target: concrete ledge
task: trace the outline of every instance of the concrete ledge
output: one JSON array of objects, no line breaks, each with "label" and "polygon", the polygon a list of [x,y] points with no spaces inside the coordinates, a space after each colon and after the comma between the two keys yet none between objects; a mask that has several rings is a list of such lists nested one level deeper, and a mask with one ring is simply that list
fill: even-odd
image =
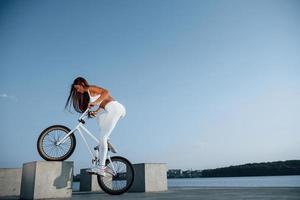
[{"label": "concrete ledge", "polygon": [[133,165],[135,172],[135,178],[132,186],[129,190],[128,192],[151,192],[162,191],[166,191],[168,190],[167,181],[167,172],[166,163],[139,163],[137,164],[133,164]]},{"label": "concrete ledge", "polygon": [[95,175],[91,175],[86,172],[87,168],[85,169],[81,169],[80,172],[80,187],[79,191],[92,191],[90,192],[98,191],[96,192],[101,191],[103,192],[101,188],[100,188],[97,180],[97,176]]},{"label": "concrete ledge", "polygon": [[72,195],[72,190],[73,168],[73,161],[65,161],[61,162],[57,161],[32,161],[34,162],[24,163],[23,165],[21,185],[21,191],[20,195],[21,199],[36,199],[59,198],[70,198]]},{"label": "concrete ledge", "polygon": [[0,171],[0,196],[1,198],[6,197],[19,197],[20,193],[21,180],[22,172],[22,168],[1,168]]}]

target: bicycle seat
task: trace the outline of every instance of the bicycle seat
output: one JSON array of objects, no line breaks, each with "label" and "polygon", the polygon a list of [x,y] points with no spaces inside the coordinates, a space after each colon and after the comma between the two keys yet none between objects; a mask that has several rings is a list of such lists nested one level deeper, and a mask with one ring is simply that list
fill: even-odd
[{"label": "bicycle seat", "polygon": [[[113,147],[113,145],[108,141],[110,140],[107,141],[108,145],[108,151],[110,151],[114,153],[117,153],[117,151],[115,147]],[[99,146],[98,144],[95,148],[94,146],[94,150],[99,150]]]}]

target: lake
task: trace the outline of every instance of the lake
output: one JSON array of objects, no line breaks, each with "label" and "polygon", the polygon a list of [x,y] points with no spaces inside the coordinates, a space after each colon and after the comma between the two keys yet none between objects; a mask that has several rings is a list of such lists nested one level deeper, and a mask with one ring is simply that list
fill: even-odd
[{"label": "lake", "polygon": [[294,176],[263,176],[241,177],[230,177],[198,178],[194,178],[172,179],[168,179],[168,187],[192,187],[190,186],[197,187],[252,187],[300,187],[300,178],[299,174]]},{"label": "lake", "polygon": [[[168,187],[300,187],[300,175],[295,175],[293,176],[263,176],[241,177],[228,177],[206,178],[191,178],[171,179],[167,179]],[[79,182],[73,182],[73,190],[78,192],[79,188]]]}]

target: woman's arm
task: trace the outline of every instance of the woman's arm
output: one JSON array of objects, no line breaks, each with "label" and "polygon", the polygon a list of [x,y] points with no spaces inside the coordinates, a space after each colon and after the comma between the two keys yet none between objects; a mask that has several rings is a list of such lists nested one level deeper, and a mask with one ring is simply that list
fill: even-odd
[{"label": "woman's arm", "polygon": [[[108,90],[107,89],[96,86],[92,86],[90,87],[90,91],[92,91],[94,93],[101,94],[101,96],[95,101],[90,104],[95,105],[100,102],[101,102],[110,95]],[[96,110],[99,110],[100,109],[100,105],[99,108]]]},{"label": "woman's arm", "polygon": [[100,92],[101,96],[95,101],[95,105],[96,104],[103,101],[105,98],[109,96],[109,91],[105,89],[102,89],[101,94]]},{"label": "woman's arm", "polygon": [[101,110],[100,104],[99,106],[95,111],[95,112],[99,112],[100,108]]}]

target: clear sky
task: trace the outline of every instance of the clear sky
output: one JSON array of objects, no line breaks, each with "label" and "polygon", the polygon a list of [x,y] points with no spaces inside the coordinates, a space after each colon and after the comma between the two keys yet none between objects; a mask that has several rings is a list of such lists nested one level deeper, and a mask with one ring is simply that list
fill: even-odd
[{"label": "clear sky", "polygon": [[[167,168],[196,169],[212,168],[245,163],[295,159],[300,159],[300,2],[289,0],[226,1],[172,0],[43,1],[2,1],[0,3],[0,106],[1,114],[0,167],[21,167],[23,163],[41,159],[36,150],[36,141],[41,131],[52,124],[62,124],[72,128],[76,125],[79,114],[71,113],[64,109],[71,83],[78,75],[86,78],[90,84],[101,86],[109,90],[112,96],[127,108],[127,116],[120,120],[111,135],[111,140],[121,155],[136,163],[148,162],[167,163]],[[77,134],[77,148],[69,160],[74,160],[76,173],[80,168],[89,167],[91,158],[81,139]],[[96,135],[100,136],[96,122],[93,118],[87,122],[86,127]]]}]

